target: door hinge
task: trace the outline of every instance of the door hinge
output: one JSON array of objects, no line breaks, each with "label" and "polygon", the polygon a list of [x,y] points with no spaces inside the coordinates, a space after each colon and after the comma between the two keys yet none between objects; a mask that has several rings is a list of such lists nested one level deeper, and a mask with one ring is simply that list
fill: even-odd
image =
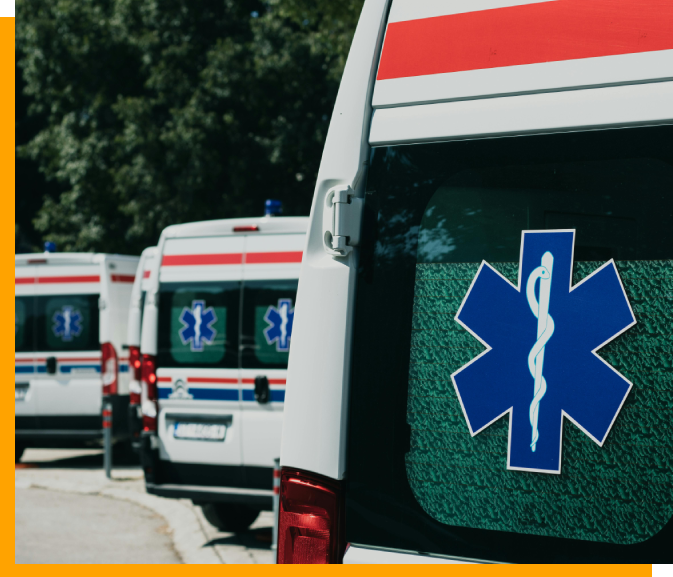
[{"label": "door hinge", "polygon": [[325,251],[329,254],[335,256],[345,257],[359,244],[363,210],[364,200],[356,197],[353,188],[348,185],[339,185],[329,189],[325,197],[325,204],[323,212],[323,235]]}]

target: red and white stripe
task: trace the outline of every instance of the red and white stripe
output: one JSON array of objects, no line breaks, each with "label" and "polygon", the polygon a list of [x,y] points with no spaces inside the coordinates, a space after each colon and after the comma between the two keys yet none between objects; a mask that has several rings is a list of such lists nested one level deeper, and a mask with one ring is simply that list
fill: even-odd
[{"label": "red and white stripe", "polygon": [[671,79],[673,75],[673,3],[662,0],[393,0],[374,93],[374,107],[381,107],[503,94]]}]

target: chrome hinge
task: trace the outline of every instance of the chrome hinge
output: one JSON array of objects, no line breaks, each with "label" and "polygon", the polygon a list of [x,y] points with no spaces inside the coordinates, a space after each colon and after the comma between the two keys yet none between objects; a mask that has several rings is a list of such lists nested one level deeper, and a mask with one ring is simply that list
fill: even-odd
[{"label": "chrome hinge", "polygon": [[325,197],[325,203],[323,213],[323,237],[325,251],[329,254],[342,257],[347,256],[359,243],[364,203],[363,199],[357,198],[353,189],[348,185],[339,185],[329,189]]}]

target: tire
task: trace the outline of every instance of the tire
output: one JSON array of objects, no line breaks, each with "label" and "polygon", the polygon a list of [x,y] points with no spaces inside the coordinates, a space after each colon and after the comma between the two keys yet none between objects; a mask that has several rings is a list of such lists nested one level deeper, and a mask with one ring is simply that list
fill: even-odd
[{"label": "tire", "polygon": [[203,513],[208,522],[222,532],[231,532],[238,533],[247,530],[250,526],[258,517],[260,511],[245,505],[233,503],[207,503],[201,505]]},{"label": "tire", "polygon": [[19,463],[24,452],[26,448],[27,447],[23,444],[15,441],[15,463]]}]

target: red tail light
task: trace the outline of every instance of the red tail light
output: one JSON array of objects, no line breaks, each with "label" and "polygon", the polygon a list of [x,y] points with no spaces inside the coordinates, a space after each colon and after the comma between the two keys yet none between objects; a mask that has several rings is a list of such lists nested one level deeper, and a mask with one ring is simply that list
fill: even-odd
[{"label": "red tail light", "polygon": [[142,376],[141,373],[141,365],[142,365],[139,347],[133,346],[129,346],[129,365],[131,373],[130,394],[130,405],[139,405],[141,401],[141,395],[140,384]]},{"label": "red tail light", "polygon": [[117,354],[112,344],[108,342],[101,345],[102,363],[102,383],[103,395],[115,395],[118,391],[118,361]]},{"label": "red tail light", "polygon": [[141,382],[142,391],[141,394],[141,405],[143,417],[143,430],[146,432],[156,432],[157,428],[157,421],[158,409],[157,402],[158,398],[156,368],[156,360],[153,355],[142,355],[141,370],[142,377]]},{"label": "red tail light", "polygon": [[312,474],[294,470],[283,469],[281,473],[280,503],[278,527],[277,563],[282,564],[315,564],[338,563],[342,561],[345,547],[343,515],[343,500],[338,482]]}]

